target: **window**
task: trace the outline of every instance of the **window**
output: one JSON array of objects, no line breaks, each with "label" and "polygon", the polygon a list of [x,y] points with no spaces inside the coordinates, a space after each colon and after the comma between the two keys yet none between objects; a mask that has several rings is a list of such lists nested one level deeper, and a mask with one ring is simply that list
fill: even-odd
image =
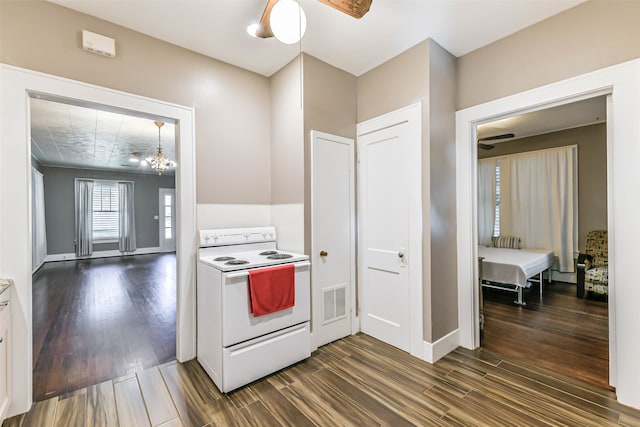
[{"label": "window", "polygon": [[95,181],[93,191],[93,241],[98,242],[117,241],[119,237],[119,190],[117,181]]},{"label": "window", "polygon": [[496,201],[495,208],[495,217],[494,225],[493,236],[496,237],[500,236],[500,198],[501,200],[500,193],[500,165],[499,160],[497,163],[496,161],[495,182],[496,187],[495,192],[496,195],[495,200]]},{"label": "window", "polygon": [[173,197],[169,194],[164,194],[164,218],[165,222],[164,225],[164,229],[165,239],[172,239],[172,220],[173,222],[172,213],[172,201]]}]

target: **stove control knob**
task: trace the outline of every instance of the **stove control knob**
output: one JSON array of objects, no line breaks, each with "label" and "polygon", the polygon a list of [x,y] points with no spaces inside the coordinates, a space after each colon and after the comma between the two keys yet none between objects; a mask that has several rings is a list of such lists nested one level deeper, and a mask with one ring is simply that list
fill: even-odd
[{"label": "stove control knob", "polygon": [[209,235],[205,234],[204,233],[203,239],[204,237],[204,240],[208,242],[210,238]]},{"label": "stove control knob", "polygon": [[250,233],[245,231],[246,232],[241,233],[243,234],[241,235],[247,239],[249,238],[250,234]]}]

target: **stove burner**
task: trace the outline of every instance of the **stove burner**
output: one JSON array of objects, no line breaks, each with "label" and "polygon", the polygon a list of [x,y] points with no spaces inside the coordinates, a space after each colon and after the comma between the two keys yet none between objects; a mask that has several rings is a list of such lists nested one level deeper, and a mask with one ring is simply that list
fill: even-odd
[{"label": "stove burner", "polygon": [[221,256],[223,257],[218,257],[213,260],[216,261],[227,261],[236,259],[234,257],[226,256]]},{"label": "stove burner", "polygon": [[293,255],[284,253],[278,253],[271,255],[267,256],[267,259],[279,260],[280,259],[285,259],[293,257]]},{"label": "stove burner", "polygon": [[274,255],[278,253],[277,251],[271,250],[269,251],[265,251],[258,254],[261,256],[265,256]]},{"label": "stove burner", "polygon": [[245,260],[232,259],[224,263],[227,265],[238,265],[247,264],[250,262]]}]

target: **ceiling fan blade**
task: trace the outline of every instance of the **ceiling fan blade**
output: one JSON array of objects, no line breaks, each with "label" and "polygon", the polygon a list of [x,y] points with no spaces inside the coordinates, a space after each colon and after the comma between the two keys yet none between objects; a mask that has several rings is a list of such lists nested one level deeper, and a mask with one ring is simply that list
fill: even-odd
[{"label": "ceiling fan blade", "polygon": [[269,38],[274,37],[270,24],[270,19],[271,11],[278,0],[268,0],[262,15],[259,22],[259,26],[255,33],[256,37],[263,38]]},{"label": "ceiling fan blade", "polygon": [[[344,13],[357,19],[361,18],[369,11],[372,0],[318,0],[322,3],[330,6]],[[269,38],[274,37],[270,24],[270,17],[272,9],[279,0],[268,0],[259,22],[258,27],[255,33],[255,36],[261,38]]]},{"label": "ceiling fan blade", "polygon": [[485,150],[490,150],[496,147],[493,145],[488,144],[478,143],[478,148]]},{"label": "ceiling fan blade", "polygon": [[479,137],[478,142],[483,141],[488,141],[506,139],[515,137],[515,134],[511,133],[507,133],[505,134],[497,135],[488,137],[480,138]]},{"label": "ceiling fan blade", "polygon": [[372,1],[373,0],[317,0],[322,3],[330,6],[344,13],[357,19],[361,18],[369,11]]}]

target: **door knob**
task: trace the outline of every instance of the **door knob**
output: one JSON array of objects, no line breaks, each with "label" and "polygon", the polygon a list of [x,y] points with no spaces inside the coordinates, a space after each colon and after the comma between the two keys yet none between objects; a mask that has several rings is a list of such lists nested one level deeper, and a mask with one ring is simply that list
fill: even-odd
[{"label": "door knob", "polygon": [[320,256],[323,257],[329,256],[328,255],[328,253],[326,251],[322,250],[320,252]]},{"label": "door knob", "polygon": [[403,259],[405,255],[404,253],[400,251],[399,253],[398,251],[398,257],[402,259],[402,257]]}]

